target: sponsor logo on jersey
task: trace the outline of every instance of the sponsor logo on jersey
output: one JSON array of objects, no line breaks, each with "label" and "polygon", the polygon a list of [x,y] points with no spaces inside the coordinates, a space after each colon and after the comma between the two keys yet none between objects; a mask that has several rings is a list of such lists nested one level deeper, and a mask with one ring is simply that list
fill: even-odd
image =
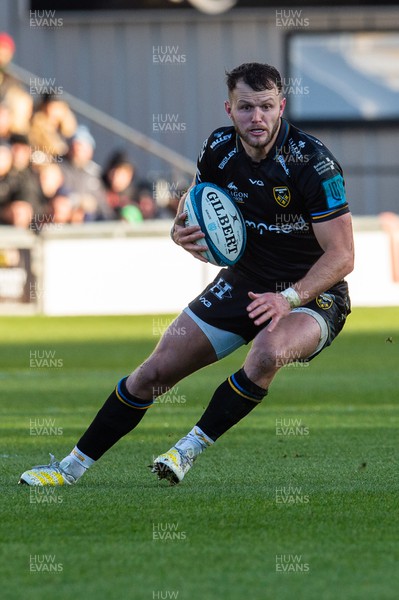
[{"label": "sponsor logo on jersey", "polygon": [[275,161],[279,163],[282,167],[286,175],[290,176],[290,172],[287,166],[283,156],[280,154],[276,154],[275,159]]},{"label": "sponsor logo on jersey", "polygon": [[343,177],[339,174],[334,177],[322,182],[327,201],[327,205],[329,209],[334,209],[344,205],[346,202],[346,198]]},{"label": "sponsor logo on jersey", "polygon": [[289,148],[292,154],[297,160],[301,162],[304,161],[304,157],[299,147],[298,147],[300,143],[302,149],[305,144],[303,143],[305,142],[299,142],[298,146],[292,138],[291,137],[288,141]]},{"label": "sponsor logo on jersey", "polygon": [[326,293],[324,293],[319,295],[316,299],[316,303],[321,309],[326,310],[330,309],[332,305],[334,300],[334,296],[330,294]]},{"label": "sponsor logo on jersey", "polygon": [[237,148],[234,148],[234,149],[230,151],[228,155],[224,157],[217,167],[222,170],[223,170],[226,165],[229,161],[237,152]]},{"label": "sponsor logo on jersey", "polygon": [[233,181],[226,185],[227,186],[230,196],[234,198],[234,200],[238,203],[243,203],[245,199],[248,199],[249,195],[248,193],[239,191],[238,187],[235,185],[234,181]]},{"label": "sponsor logo on jersey", "polygon": [[313,165],[313,167],[319,175],[321,175],[329,171],[334,171],[336,168],[333,160],[328,157],[325,158],[315,165]]},{"label": "sponsor logo on jersey", "polygon": [[248,229],[255,229],[261,236],[266,231],[273,233],[282,234],[289,234],[295,232],[309,232],[309,224],[305,220],[301,214],[296,222],[284,223],[269,224],[264,222],[255,223],[254,221],[250,221],[246,220],[245,222]]},{"label": "sponsor logo on jersey", "polygon": [[232,135],[231,133],[223,136],[221,132],[215,134],[216,139],[210,144],[210,148],[213,149],[220,144],[226,142],[231,139]]},{"label": "sponsor logo on jersey", "polygon": [[288,206],[290,202],[291,198],[291,194],[289,188],[286,186],[282,186],[280,187],[274,187],[273,190],[273,194],[274,198],[279,205],[284,208]]},{"label": "sponsor logo on jersey", "polygon": [[262,180],[258,180],[252,179],[250,177],[249,182],[253,185],[260,186],[264,186],[264,182]]}]

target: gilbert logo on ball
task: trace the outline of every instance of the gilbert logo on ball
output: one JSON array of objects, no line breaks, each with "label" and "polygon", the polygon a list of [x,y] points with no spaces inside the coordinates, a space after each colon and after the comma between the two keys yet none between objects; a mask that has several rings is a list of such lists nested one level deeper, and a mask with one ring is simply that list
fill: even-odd
[{"label": "gilbert logo on ball", "polygon": [[197,245],[206,245],[210,249],[201,254],[211,263],[220,266],[230,266],[236,263],[241,257],[245,249],[246,239],[246,229],[244,220],[240,211],[235,202],[227,192],[214,184],[205,182],[197,185],[192,188],[186,198],[184,208],[187,214],[186,226],[199,225],[206,238],[197,241]]}]

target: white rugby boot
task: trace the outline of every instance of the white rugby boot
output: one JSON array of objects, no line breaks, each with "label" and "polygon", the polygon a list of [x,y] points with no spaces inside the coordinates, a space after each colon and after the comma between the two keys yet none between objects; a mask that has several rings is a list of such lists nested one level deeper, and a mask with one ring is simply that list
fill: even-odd
[{"label": "white rugby boot", "polygon": [[191,458],[187,452],[183,452],[173,446],[169,451],[159,456],[154,460],[153,465],[150,465],[151,471],[157,474],[159,479],[167,479],[170,483],[170,485],[175,485],[182,481],[187,472],[190,470],[196,457]]},{"label": "white rugby boot", "polygon": [[50,453],[50,464],[48,465],[36,466],[24,472],[20,477],[19,484],[26,484],[32,486],[52,486],[71,485],[75,483],[76,479],[71,475],[67,473],[60,467],[60,463],[55,460],[54,456]]}]

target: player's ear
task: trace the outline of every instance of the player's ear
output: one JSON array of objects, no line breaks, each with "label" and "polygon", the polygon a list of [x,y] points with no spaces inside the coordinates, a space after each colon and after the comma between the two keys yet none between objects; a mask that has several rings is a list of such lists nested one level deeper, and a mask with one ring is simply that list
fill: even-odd
[{"label": "player's ear", "polygon": [[286,99],[287,98],[283,97],[280,102],[280,111],[279,116],[281,117],[285,109],[286,103]]},{"label": "player's ear", "polygon": [[231,117],[231,105],[229,101],[227,100],[225,100],[224,104],[225,110],[230,119]]}]

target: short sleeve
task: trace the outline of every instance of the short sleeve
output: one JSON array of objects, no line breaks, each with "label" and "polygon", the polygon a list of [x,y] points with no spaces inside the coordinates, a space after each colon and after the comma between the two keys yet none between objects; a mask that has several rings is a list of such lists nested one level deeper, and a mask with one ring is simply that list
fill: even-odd
[{"label": "short sleeve", "polygon": [[316,153],[301,171],[298,177],[298,186],[303,196],[304,202],[312,222],[324,222],[350,212],[346,197],[345,184],[341,167],[332,155],[324,153]]}]

